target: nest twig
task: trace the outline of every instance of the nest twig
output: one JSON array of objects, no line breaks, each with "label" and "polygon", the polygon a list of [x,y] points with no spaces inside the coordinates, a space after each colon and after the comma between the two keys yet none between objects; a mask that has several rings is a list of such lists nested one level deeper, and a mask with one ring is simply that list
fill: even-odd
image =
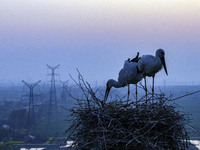
[{"label": "nest twig", "polygon": [[77,99],[78,103],[78,107],[74,107],[71,111],[72,120],[70,128],[66,131],[68,134],[67,140],[70,139],[74,141],[72,148],[79,149],[186,149],[188,136],[185,129],[185,125],[188,121],[187,117],[176,109],[176,105],[171,104],[171,99],[167,97],[163,94],[156,94],[154,98],[154,103],[151,102],[151,98],[149,98],[147,104],[143,101],[141,99],[136,108],[135,102],[130,102],[127,106],[123,100],[118,100],[105,103],[107,104],[102,103],[103,101],[96,97],[90,85],[86,82],[84,80],[79,72],[79,82],[76,82],[81,89],[84,93],[85,99],[81,100]]}]

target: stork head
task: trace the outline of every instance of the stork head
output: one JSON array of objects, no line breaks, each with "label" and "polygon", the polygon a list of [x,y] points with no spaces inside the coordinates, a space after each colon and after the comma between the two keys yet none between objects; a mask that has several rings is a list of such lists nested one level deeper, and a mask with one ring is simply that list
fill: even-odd
[{"label": "stork head", "polygon": [[108,80],[106,86],[106,90],[104,98],[105,102],[107,100],[111,87],[112,89],[113,83],[113,79],[109,79],[111,80]]},{"label": "stork head", "polygon": [[165,61],[165,53],[163,49],[158,49],[156,52],[156,56],[158,56],[161,60],[163,66],[167,75],[168,75],[168,74]]},{"label": "stork head", "polygon": [[156,51],[156,55],[160,57],[164,57],[165,55],[165,53],[163,49],[159,49]]}]

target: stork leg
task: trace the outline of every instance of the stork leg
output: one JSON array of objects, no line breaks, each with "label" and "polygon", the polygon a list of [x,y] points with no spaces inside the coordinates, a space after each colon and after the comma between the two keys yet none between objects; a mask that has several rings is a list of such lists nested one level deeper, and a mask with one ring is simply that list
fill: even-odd
[{"label": "stork leg", "polygon": [[152,78],[153,82],[152,80],[152,102],[154,102],[154,81],[155,75],[153,75]]},{"label": "stork leg", "polygon": [[145,84],[145,88],[146,100],[146,104],[147,102],[147,89],[146,80],[146,76],[144,78]]},{"label": "stork leg", "polygon": [[137,102],[138,99],[137,94],[137,82],[136,84],[136,94],[135,92],[136,96],[136,109],[137,107],[138,100]]},{"label": "stork leg", "polygon": [[127,104],[128,104],[130,91],[129,83],[128,86],[128,91]]}]

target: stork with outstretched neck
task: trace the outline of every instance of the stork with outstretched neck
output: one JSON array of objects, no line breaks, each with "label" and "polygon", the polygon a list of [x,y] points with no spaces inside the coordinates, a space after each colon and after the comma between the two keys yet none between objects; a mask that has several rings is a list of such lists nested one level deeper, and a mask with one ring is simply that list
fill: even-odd
[{"label": "stork with outstretched neck", "polygon": [[155,74],[162,69],[163,66],[164,68],[164,69],[167,75],[168,75],[168,74],[165,61],[165,53],[163,49],[158,49],[156,52],[155,56],[151,55],[144,55],[139,59],[138,64],[137,71],[138,73],[142,73],[144,77],[145,83],[146,101],[147,99],[147,89],[146,80],[146,76],[152,77],[152,97],[154,97],[154,82]]},{"label": "stork with outstretched neck", "polygon": [[106,86],[106,90],[104,100],[105,101],[107,100],[109,93],[112,87],[119,88],[123,87],[128,86],[128,96],[127,101],[128,103],[130,91],[129,86],[131,84],[135,84],[136,86],[136,104],[137,102],[137,83],[142,80],[143,76],[141,73],[137,73],[137,63],[135,62],[129,62],[128,60],[126,61],[125,62],[123,68],[120,70],[118,78],[118,81],[117,81],[113,79],[109,79],[107,82]]}]

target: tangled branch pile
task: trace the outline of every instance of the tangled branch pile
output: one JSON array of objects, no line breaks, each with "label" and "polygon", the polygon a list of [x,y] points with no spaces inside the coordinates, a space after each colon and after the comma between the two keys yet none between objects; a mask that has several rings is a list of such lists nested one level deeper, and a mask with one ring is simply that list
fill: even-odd
[{"label": "tangled branch pile", "polygon": [[77,100],[79,106],[74,108],[71,111],[71,115],[73,116],[72,123],[70,127],[66,132],[69,134],[68,138],[74,141],[73,145],[77,148],[94,149],[186,149],[188,136],[184,126],[187,121],[186,117],[182,114],[181,114],[176,110],[176,106],[169,103],[169,99],[162,95],[156,95],[155,98],[156,102],[152,104],[150,98],[147,103],[141,102],[135,106],[135,103],[124,104],[124,102],[120,101],[108,102],[104,104],[101,100],[96,97],[95,94],[89,84],[83,80],[82,76],[79,73],[79,83],[77,83],[82,89],[85,95],[85,100]]}]

